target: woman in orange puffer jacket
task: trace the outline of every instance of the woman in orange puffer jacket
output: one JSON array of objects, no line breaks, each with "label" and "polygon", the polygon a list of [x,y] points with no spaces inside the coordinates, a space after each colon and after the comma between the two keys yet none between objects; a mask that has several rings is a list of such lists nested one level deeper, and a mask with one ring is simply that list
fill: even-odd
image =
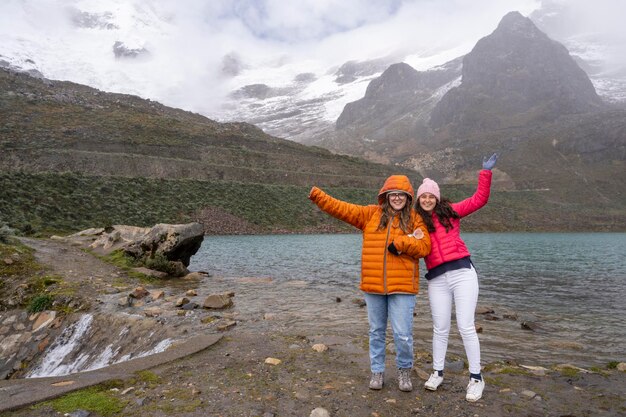
[{"label": "woman in orange puffer jacket", "polygon": [[312,188],[309,197],[321,209],[332,216],[354,226],[363,232],[362,260],[360,289],[364,292],[368,311],[369,333],[369,349],[372,374],[369,385],[371,389],[381,389],[384,381],[386,332],[388,317],[391,322],[397,354],[396,358],[399,388],[403,391],[412,391],[410,372],[413,365],[413,346],[412,325],[415,297],[419,290],[419,258],[428,255],[430,251],[430,239],[425,225],[421,217],[411,206],[414,191],[409,179],[403,175],[393,175],[386,180],[378,195],[378,205],[356,205],[333,198],[316,187]]}]

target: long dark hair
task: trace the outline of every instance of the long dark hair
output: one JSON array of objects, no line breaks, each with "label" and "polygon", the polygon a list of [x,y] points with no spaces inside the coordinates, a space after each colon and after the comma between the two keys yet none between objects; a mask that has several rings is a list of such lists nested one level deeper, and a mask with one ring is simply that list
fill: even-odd
[{"label": "long dark hair", "polygon": [[411,221],[411,207],[412,199],[409,197],[407,197],[407,201],[404,207],[399,211],[394,210],[389,203],[386,195],[385,199],[381,205],[382,209],[382,213],[378,229],[379,230],[385,229],[390,219],[394,214],[399,213],[399,225],[402,230],[406,233],[411,233],[410,227],[409,225]]},{"label": "long dark hair", "polygon": [[456,219],[460,218],[459,214],[452,208],[450,199],[442,198],[441,201],[438,200],[432,212],[427,212],[423,210],[419,202],[419,198],[417,198],[415,204],[415,209],[422,217],[429,232],[434,233],[436,229],[435,228],[432,217],[433,212],[436,214],[440,222],[445,228],[447,232],[454,227],[450,219],[454,218]]}]

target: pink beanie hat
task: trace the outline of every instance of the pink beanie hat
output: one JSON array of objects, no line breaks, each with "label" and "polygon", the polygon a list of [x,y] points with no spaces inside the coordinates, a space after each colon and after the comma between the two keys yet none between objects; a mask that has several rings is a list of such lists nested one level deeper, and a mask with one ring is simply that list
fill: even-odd
[{"label": "pink beanie hat", "polygon": [[419,187],[417,191],[417,198],[424,193],[430,193],[434,195],[439,202],[440,200],[440,190],[438,184],[430,178],[424,178],[423,182]]}]

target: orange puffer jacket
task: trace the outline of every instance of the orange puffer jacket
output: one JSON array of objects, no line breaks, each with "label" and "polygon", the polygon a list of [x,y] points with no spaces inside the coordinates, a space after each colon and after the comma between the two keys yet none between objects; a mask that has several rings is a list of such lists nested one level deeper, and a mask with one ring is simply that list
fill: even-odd
[{"label": "orange puffer jacket", "polygon": [[[378,229],[382,212],[381,205],[372,205],[364,206],[348,203],[334,198],[327,194],[317,187],[313,187],[309,196],[312,201],[328,214],[354,226],[363,232],[363,240],[360,289],[368,293],[383,294],[402,293],[417,294],[419,290],[419,258],[429,254],[431,246],[429,234],[420,216],[416,212],[412,211],[409,233],[419,228],[423,231],[425,237],[418,239],[409,235],[399,227],[399,218],[393,217],[384,230]],[[379,201],[384,201],[385,193],[391,191],[404,191],[412,197],[413,190],[407,177],[401,176],[392,176],[385,183],[379,194]],[[400,253],[399,257],[389,252],[387,248],[392,241]],[[411,199],[407,199],[407,204],[411,204]],[[402,181],[402,177],[407,181]]]}]

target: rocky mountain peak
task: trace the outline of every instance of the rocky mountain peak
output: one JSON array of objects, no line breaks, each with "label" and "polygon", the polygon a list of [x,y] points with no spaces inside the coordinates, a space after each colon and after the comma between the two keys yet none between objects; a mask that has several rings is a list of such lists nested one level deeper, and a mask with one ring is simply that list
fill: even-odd
[{"label": "rocky mountain peak", "polygon": [[506,15],[493,33],[481,39],[463,60],[462,81],[460,86],[449,91],[433,111],[430,124],[436,128],[451,123],[463,125],[463,129],[496,128],[519,123],[519,115],[526,114],[525,121],[536,118],[553,119],[561,115],[591,112],[600,108],[603,104],[587,75],[577,64],[563,45],[551,39],[537,28],[531,20],[515,11]]},{"label": "rocky mountain peak", "polygon": [[377,78],[368,85],[365,95],[368,98],[384,98],[402,92],[413,90],[418,88],[420,83],[420,76],[419,72],[406,63],[397,63],[390,66]]},{"label": "rocky mountain peak", "polygon": [[501,36],[506,36],[507,34],[511,36],[532,38],[533,37],[542,37],[547,38],[547,36],[536,27],[532,20],[524,16],[520,13],[516,11],[513,11],[506,14],[501,20],[493,34],[497,33]]}]

